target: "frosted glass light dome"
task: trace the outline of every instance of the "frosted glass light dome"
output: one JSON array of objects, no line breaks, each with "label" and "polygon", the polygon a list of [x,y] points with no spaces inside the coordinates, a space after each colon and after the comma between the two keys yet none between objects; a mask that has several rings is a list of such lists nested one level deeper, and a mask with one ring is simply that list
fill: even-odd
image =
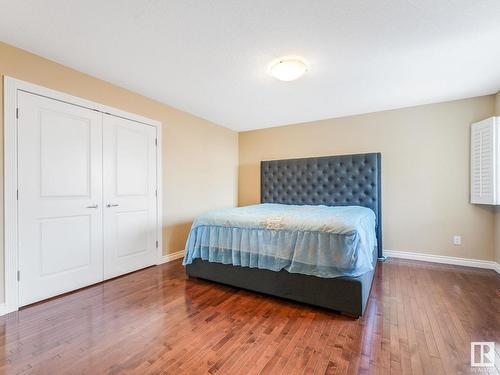
[{"label": "frosted glass light dome", "polygon": [[307,63],[299,59],[295,58],[286,59],[288,58],[283,58],[272,64],[269,70],[270,74],[275,78],[281,81],[292,81],[297,79],[301,77],[308,69]]}]

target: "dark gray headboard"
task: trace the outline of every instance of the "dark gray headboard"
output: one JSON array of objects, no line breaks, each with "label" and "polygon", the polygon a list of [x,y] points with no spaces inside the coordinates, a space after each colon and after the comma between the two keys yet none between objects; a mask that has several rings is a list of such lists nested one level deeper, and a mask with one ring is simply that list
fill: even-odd
[{"label": "dark gray headboard", "polygon": [[376,231],[378,242],[378,256],[382,258],[382,231],[381,208],[381,153],[368,153],[367,154],[345,155],[282,160],[261,161],[261,202],[304,205],[320,205],[336,206],[357,205],[371,208],[375,213],[377,218]]}]

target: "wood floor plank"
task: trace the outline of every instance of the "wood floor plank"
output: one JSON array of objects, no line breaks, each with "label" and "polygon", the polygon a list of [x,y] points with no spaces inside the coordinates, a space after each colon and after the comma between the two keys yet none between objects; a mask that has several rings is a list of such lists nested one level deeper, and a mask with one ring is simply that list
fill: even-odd
[{"label": "wood floor plank", "polygon": [[325,310],[201,280],[187,278],[179,261],[153,267],[36,304],[0,318],[0,373],[37,374],[259,374],[355,374],[450,375],[471,373],[470,360],[470,341],[497,341],[496,356],[500,362],[500,276],[493,271],[392,259],[378,267],[365,315],[361,319],[355,319]]}]

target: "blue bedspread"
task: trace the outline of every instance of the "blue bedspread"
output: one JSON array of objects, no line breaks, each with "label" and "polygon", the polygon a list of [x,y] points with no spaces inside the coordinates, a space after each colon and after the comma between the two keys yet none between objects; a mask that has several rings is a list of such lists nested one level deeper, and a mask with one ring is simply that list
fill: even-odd
[{"label": "blue bedspread", "polygon": [[307,206],[272,204],[268,203],[243,207],[218,210],[201,215],[194,222],[187,241],[184,265],[192,263],[194,259],[200,258],[207,261],[279,271],[283,269],[293,273],[299,273],[328,278],[342,276],[355,277],[374,269],[373,252],[376,245],[375,223],[376,219],[374,212],[368,208],[357,206]]}]

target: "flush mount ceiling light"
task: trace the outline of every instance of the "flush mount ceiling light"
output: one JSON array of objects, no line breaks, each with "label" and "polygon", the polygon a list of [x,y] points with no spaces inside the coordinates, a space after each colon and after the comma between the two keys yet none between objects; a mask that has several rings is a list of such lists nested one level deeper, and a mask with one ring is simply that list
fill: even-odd
[{"label": "flush mount ceiling light", "polygon": [[281,58],[270,65],[269,71],[270,75],[277,79],[281,81],[292,81],[297,79],[301,77],[304,73],[308,71],[308,67],[306,63],[302,60],[298,58]]}]

